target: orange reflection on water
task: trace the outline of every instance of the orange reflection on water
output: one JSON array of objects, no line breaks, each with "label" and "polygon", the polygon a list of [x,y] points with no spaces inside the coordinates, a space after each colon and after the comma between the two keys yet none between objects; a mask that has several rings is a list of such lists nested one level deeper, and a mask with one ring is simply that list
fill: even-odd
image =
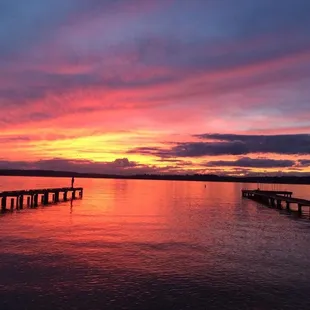
[{"label": "orange reflection on water", "polygon": [[[226,268],[237,268],[237,261],[244,255],[254,255],[257,244],[262,242],[260,235],[268,232],[268,228],[277,226],[276,231],[287,231],[293,228],[295,224],[280,216],[276,211],[260,206],[249,200],[242,199],[240,192],[243,187],[255,188],[258,184],[218,183],[99,179],[76,179],[75,185],[84,187],[84,199],[33,209],[26,209],[9,214],[0,219],[7,237],[5,242],[9,243],[13,240],[19,240],[14,246],[2,247],[7,251],[13,254],[53,256],[62,256],[59,261],[49,261],[51,265],[66,264],[66,260],[92,268],[124,268],[159,273],[187,273],[211,270],[221,263],[226,263]],[[69,184],[71,179],[45,178],[5,178],[6,182],[2,182],[2,188],[9,189],[59,187]],[[310,186],[290,186],[299,195],[306,195]],[[226,257],[230,256],[234,264],[227,264]],[[289,186],[279,186],[284,189]]]}]

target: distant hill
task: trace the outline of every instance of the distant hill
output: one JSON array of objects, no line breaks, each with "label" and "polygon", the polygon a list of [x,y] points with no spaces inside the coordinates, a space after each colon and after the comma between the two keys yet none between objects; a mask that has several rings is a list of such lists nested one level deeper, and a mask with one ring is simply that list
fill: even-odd
[{"label": "distant hill", "polygon": [[310,176],[284,176],[272,177],[268,176],[246,177],[221,176],[215,175],[204,174],[184,175],[157,175],[151,174],[129,175],[115,175],[107,174],[85,173],[81,173],[66,171],[42,170],[20,170],[4,169],[0,169],[0,176],[27,176],[50,177],[72,177],[72,176],[80,178],[102,178],[125,179],[133,179],[156,180],[202,181],[225,182],[259,183],[296,184],[310,184]]}]

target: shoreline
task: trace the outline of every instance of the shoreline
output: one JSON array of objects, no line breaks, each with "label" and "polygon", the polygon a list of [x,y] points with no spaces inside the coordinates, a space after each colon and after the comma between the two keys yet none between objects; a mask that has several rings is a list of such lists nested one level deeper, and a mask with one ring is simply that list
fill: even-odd
[{"label": "shoreline", "polygon": [[281,184],[287,184],[310,185],[310,176],[261,176],[241,177],[210,175],[200,175],[196,174],[192,175],[156,175],[152,174],[128,175],[96,174],[94,173],[81,173],[65,171],[41,170],[14,170],[2,169],[0,172],[0,176],[47,177],[70,177],[100,179],[124,179],[147,180],[159,180],[182,181],[211,182],[224,182],[247,183]]}]

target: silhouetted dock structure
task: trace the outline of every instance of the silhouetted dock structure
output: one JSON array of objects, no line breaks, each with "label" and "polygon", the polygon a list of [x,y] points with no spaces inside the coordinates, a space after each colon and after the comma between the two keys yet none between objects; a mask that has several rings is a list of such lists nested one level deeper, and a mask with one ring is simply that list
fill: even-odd
[{"label": "silhouetted dock structure", "polygon": [[31,207],[36,207],[40,204],[42,205],[46,205],[63,201],[67,201],[71,199],[83,198],[83,187],[64,187],[62,188],[33,189],[28,190],[6,191],[0,193],[1,207],[1,211],[5,211],[9,209],[13,210],[16,209],[23,209],[24,206]]},{"label": "silhouetted dock structure", "polygon": [[297,210],[300,215],[302,214],[302,207],[310,207],[310,200],[303,199],[297,198],[292,197],[293,192],[287,191],[277,191],[255,190],[248,190],[244,189],[242,192],[242,196],[259,202],[267,205],[271,207],[276,208],[281,210],[283,208],[282,203],[284,203],[287,211],[292,211],[291,204],[297,205]]}]

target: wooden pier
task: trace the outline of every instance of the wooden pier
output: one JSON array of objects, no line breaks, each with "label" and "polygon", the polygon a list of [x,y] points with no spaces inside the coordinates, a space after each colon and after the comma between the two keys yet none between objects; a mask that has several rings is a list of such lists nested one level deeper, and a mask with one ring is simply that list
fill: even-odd
[{"label": "wooden pier", "polygon": [[301,216],[303,207],[310,207],[310,200],[303,199],[297,198],[292,197],[293,192],[285,191],[275,191],[255,190],[242,190],[242,196],[259,202],[261,203],[277,209],[283,209],[283,202],[287,211],[292,211],[291,204],[295,204],[297,207],[297,211]]},{"label": "wooden pier", "polygon": [[63,188],[58,188],[36,189],[26,190],[8,191],[0,192],[1,207],[1,211],[4,212],[8,210],[21,209],[25,206],[33,208],[38,206],[39,204],[43,205],[47,205],[53,203],[57,203],[61,201],[67,201],[71,199],[83,198],[83,187],[77,187],[76,188],[70,187],[65,187]]}]

